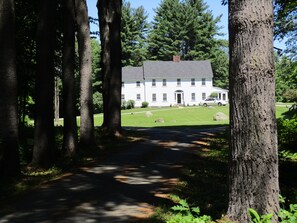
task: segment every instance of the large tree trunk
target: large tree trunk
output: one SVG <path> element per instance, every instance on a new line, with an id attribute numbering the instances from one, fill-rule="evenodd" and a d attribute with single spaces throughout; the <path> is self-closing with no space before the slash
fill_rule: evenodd
<path id="1" fill-rule="evenodd" d="M 0 120 L 1 124 L 0 127 L 0 176 L 13 176 L 19 174 L 20 169 L 19 168 L 18 141 L 18 131 L 17 108 L 17 87 L 16 64 L 15 39 L 15 15 L 14 0 L 6 0 L 0 2 L 0 77 L 1 75 L 0 87 L 1 91 L 0 96 Z"/>
<path id="2" fill-rule="evenodd" d="M 118 135 L 121 131 L 121 84 L 122 80 L 121 69 L 121 56 L 122 52 L 121 47 L 121 39 L 120 35 L 121 25 L 121 15 L 122 1 L 120 0 L 109 1 L 105 0 L 98 0 L 97 5 L 99 14 L 100 34 L 102 52 L 101 59 L 102 70 L 103 80 L 103 92 L 104 114 L 103 127 L 105 127 L 108 134 L 111 135 Z"/>
<path id="3" fill-rule="evenodd" d="M 275 114 L 275 96 L 273 41 L 273 10 L 272 1 L 260 0 L 229 0 L 229 7 L 230 69 L 230 123 L 231 135 L 230 146 L 231 148 L 229 198 L 228 216 L 232 219 L 241 223 L 249 222 L 247 212 L 248 208 L 254 208 L 259 214 L 275 213 L 273 221 L 277 222 L 277 213 L 279 210 L 278 159 L 276 121 Z"/>
<path id="4" fill-rule="evenodd" d="M 80 144 L 84 146 L 92 146 L 94 143 L 94 129 L 93 106 L 93 101 L 92 78 L 92 67 L 91 52 L 90 33 L 90 29 L 89 25 L 87 5 L 85 0 L 75 0 L 75 9 L 76 19 L 78 27 L 78 32 L 77 34 L 78 40 L 80 71 L 81 82 L 80 85 L 80 140 Z"/>
<path id="5" fill-rule="evenodd" d="M 54 137 L 54 110 L 53 105 L 54 97 L 54 63 L 53 59 L 54 55 L 54 42 L 55 32 L 54 28 L 55 12 L 55 0 L 44 0 L 40 2 L 37 32 L 37 67 L 36 90 L 36 103 L 35 124 L 34 141 L 33 156 L 31 164 L 32 166 L 41 167 L 48 167 L 52 164 L 53 158 L 53 151 L 55 146 Z"/>
<path id="6" fill-rule="evenodd" d="M 64 0 L 64 17 L 65 15 L 64 23 L 64 29 L 63 58 L 63 95 L 64 123 L 64 129 L 63 148 L 67 156 L 74 156 L 77 150 L 78 139 L 77 134 L 77 127 L 75 103 L 75 79 L 74 75 L 75 57 L 75 23 L 74 4 L 73 0 Z"/>

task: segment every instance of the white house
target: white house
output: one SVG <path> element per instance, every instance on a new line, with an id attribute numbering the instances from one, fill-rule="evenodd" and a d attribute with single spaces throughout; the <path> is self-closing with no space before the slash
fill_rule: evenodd
<path id="1" fill-rule="evenodd" d="M 130 66 L 122 68 L 122 100 L 128 101 L 129 100 L 135 100 L 135 107 L 140 107 L 143 101 L 149 102 L 149 106 L 191 105 L 198 105 L 200 101 L 204 100 L 212 94 L 210 93 L 217 93 L 219 98 L 224 100 L 228 100 L 228 90 L 220 89 L 222 88 L 213 87 L 213 74 L 210 61 L 180 61 L 179 57 L 175 56 L 173 61 L 145 61 L 142 67 L 132 67 Z"/>

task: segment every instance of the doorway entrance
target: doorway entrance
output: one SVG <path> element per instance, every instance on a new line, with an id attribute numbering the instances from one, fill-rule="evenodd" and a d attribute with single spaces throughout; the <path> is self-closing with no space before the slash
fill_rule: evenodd
<path id="1" fill-rule="evenodd" d="M 176 104 L 184 104 L 184 92 L 182 90 L 178 90 L 176 91 L 175 92 L 175 98 Z"/>

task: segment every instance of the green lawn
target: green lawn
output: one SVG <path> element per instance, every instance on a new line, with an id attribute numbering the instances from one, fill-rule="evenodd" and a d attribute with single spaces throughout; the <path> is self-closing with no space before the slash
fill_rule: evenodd
<path id="1" fill-rule="evenodd" d="M 214 121 L 213 116 L 218 112 L 222 112 L 228 116 L 229 114 L 229 106 L 215 106 L 211 107 L 195 106 L 191 106 L 189 107 L 174 107 L 152 108 L 138 108 L 126 110 L 122 110 L 122 126 L 148 127 L 185 126 L 192 126 L 215 125 L 222 125 L 229 124 L 229 120 L 223 121 Z M 288 111 L 288 104 L 276 104 L 276 114 L 277 118 L 281 117 L 284 112 Z M 101 126 L 103 119 L 103 114 L 95 114 L 94 116 L 95 126 Z M 57 122 L 54 123 L 57 125 L 63 125 L 63 119 L 61 119 Z M 163 119 L 165 123 L 158 122 L 154 122 L 158 119 Z M 151 112 L 152 116 L 148 117 L 146 116 L 146 112 Z M 80 121 L 78 116 L 78 126 Z"/>
<path id="2" fill-rule="evenodd" d="M 169 126 L 190 126 L 209 125 L 213 125 L 228 124 L 230 120 L 222 121 L 214 121 L 213 116 L 218 112 L 222 112 L 227 115 L 229 114 L 229 106 L 221 106 L 207 107 L 197 106 L 195 107 L 178 107 L 155 108 L 140 108 L 122 111 L 122 126 L 150 127 Z M 279 117 L 289 109 L 285 106 L 277 106 L 276 109 L 277 113 L 277 117 Z M 95 117 L 95 125 L 99 127 L 102 123 L 102 114 L 96 114 Z M 152 113 L 152 117 L 147 117 L 145 113 L 149 111 Z M 165 123 L 155 122 L 158 119 L 163 119 Z"/>

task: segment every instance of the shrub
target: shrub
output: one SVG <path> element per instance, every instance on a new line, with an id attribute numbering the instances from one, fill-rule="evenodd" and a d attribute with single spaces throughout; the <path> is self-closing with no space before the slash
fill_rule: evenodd
<path id="1" fill-rule="evenodd" d="M 121 109 L 124 110 L 126 109 L 126 104 L 128 103 L 124 100 L 122 100 L 121 105 Z"/>
<path id="2" fill-rule="evenodd" d="M 131 109 L 135 107 L 135 101 L 133 100 L 128 100 L 126 104 L 126 109 Z"/>
<path id="3" fill-rule="evenodd" d="M 150 103 L 143 101 L 145 102 L 142 102 L 141 108 L 147 108 L 149 104 Z"/>

